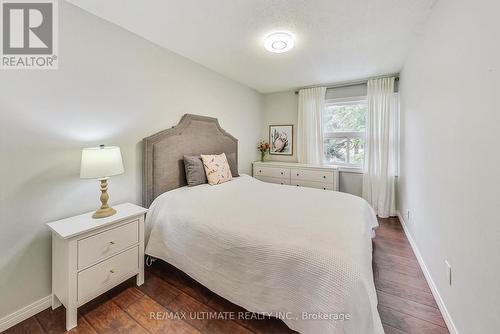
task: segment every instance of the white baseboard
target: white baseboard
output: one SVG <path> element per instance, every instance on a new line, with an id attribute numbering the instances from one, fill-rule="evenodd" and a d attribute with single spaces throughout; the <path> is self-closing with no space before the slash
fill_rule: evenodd
<path id="1" fill-rule="evenodd" d="M 51 306 L 51 294 L 35 302 L 16 311 L 15 312 L 0 319 L 0 333 L 15 325 L 29 318 Z"/>
<path id="2" fill-rule="evenodd" d="M 439 309 L 447 326 L 450 333 L 453 334 L 458 334 L 458 331 L 449 313 L 443 300 L 440 295 L 438 290 L 424 261 L 418 249 L 416 244 L 413 239 L 400 212 L 397 210 L 397 214 L 407 238 L 422 270 L 433 295 L 437 303 Z"/>

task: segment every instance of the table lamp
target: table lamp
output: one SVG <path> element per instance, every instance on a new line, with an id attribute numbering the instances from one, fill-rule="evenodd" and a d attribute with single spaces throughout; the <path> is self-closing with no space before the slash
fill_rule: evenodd
<path id="1" fill-rule="evenodd" d="M 100 180 L 100 189 L 101 191 L 100 200 L 102 204 L 100 208 L 93 214 L 92 218 L 102 218 L 111 216 L 115 214 L 116 210 L 112 208 L 108 205 L 109 196 L 107 192 L 108 188 L 107 180 L 112 176 L 122 174 L 124 170 L 120 147 L 107 147 L 101 144 L 99 147 L 82 149 L 80 176 L 82 179 L 92 178 Z"/>

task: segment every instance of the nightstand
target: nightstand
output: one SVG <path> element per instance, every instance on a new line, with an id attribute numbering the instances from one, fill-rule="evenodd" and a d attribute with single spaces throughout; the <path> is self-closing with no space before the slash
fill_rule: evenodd
<path id="1" fill-rule="evenodd" d="M 125 203 L 114 207 L 118 213 L 107 218 L 93 219 L 92 212 L 53 222 L 47 224 L 52 231 L 52 309 L 58 308 L 62 303 L 66 309 L 66 329 L 70 330 L 77 325 L 77 308 L 133 276 L 137 276 L 137 285 L 142 285 L 144 281 L 144 220 L 147 209 L 130 203 Z"/>

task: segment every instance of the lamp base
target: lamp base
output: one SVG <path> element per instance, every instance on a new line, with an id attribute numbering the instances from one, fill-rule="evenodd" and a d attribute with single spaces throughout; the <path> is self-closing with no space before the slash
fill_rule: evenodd
<path id="1" fill-rule="evenodd" d="M 92 218 L 103 218 L 111 216 L 115 214 L 116 214 L 116 210 L 110 207 L 106 208 L 101 208 L 96 211 L 92 216 Z"/>
<path id="2" fill-rule="evenodd" d="M 101 193 L 100 200 L 102 204 L 100 208 L 92 215 L 92 218 L 103 218 L 111 216 L 115 214 L 116 214 L 116 210 L 112 208 L 108 205 L 109 196 L 107 192 L 108 188 L 107 180 L 109 179 L 106 177 L 104 178 L 99 179 L 100 183 L 100 187 Z"/>

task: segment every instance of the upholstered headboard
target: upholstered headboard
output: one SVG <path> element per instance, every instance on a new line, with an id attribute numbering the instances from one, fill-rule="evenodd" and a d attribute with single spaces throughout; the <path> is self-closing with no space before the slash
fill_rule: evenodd
<path id="1" fill-rule="evenodd" d="M 181 187 L 187 184 L 185 174 L 183 160 L 183 155 L 215 154 L 219 154 L 223 152 L 227 154 L 236 153 L 236 164 L 238 160 L 238 143 L 237 139 L 222 129 L 216 118 L 189 114 L 185 114 L 177 125 L 169 129 L 165 130 L 143 139 L 143 206 L 148 207 L 157 196 L 167 191 Z"/>

